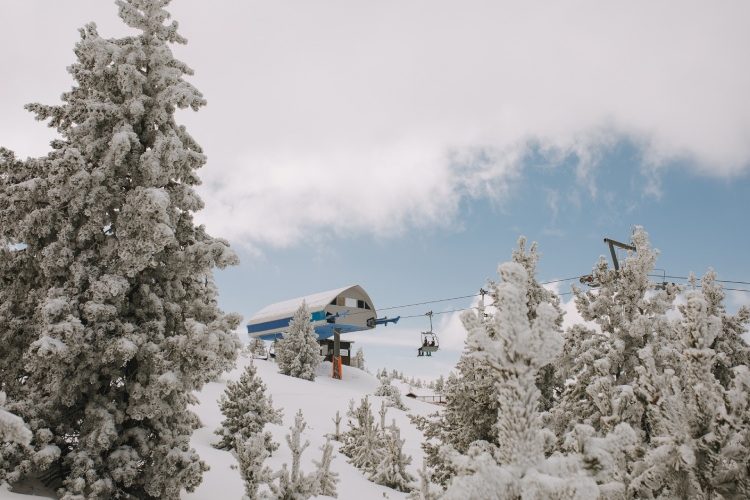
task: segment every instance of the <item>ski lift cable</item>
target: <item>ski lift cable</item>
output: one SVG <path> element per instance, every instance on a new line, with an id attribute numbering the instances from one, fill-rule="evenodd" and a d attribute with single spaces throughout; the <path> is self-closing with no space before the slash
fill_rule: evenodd
<path id="1" fill-rule="evenodd" d="M 672 279 L 689 280 L 689 277 L 681 276 L 664 275 L 658 274 L 659 275 L 653 274 L 648 275 L 654 277 L 660 277 Z M 724 280 L 715 279 L 714 281 L 720 283 L 737 284 L 746 285 L 750 285 L 750 282 L 746 281 L 742 281 Z M 748 290 L 740 290 L 743 291 L 750 291 Z M 728 287 L 724 289 L 729 289 Z M 695 278 L 698 280 L 698 277 Z"/>
<path id="2" fill-rule="evenodd" d="M 479 293 L 469 294 L 460 296 L 430 300 L 420 302 L 390 306 L 377 309 L 380 311 L 384 311 L 437 303 L 464 299 L 478 297 L 483 294 Z M 576 280 L 589 275 L 579 275 L 573 277 L 551 280 L 538 283 L 544 285 Z M 648 276 L 675 279 L 689 280 L 689 277 L 662 274 L 654 275 L 653 274 Z M 436 315 L 463 311 L 469 309 L 476 309 L 476 307 L 466 307 L 468 308 L 456 309 L 433 313 Z M 729 280 L 715 280 L 716 282 L 734 284 L 746 284 L 750 285 L 750 282 Z M 745 292 L 750 294 L 750 289 L 723 287 L 723 290 Z M 413 315 L 400 315 L 401 319 L 423 317 L 425 313 Z M 555 295 L 562 296 L 571 295 L 573 292 L 560 292 Z M 352 315 L 361 314 L 365 314 L 366 311 L 349 313 Z"/>
<path id="3" fill-rule="evenodd" d="M 463 299 L 477 297 L 481 295 L 481 293 L 475 293 L 466 295 L 448 298 L 431 300 L 415 303 L 391 306 L 380 308 L 377 310 L 382 311 L 403 308 L 429 304 Z M 581 278 L 583 275 L 573 277 L 553 280 L 539 283 L 540 285 L 544 285 L 575 280 Z M 567 295 L 569 292 L 557 294 L 560 295 Z"/>

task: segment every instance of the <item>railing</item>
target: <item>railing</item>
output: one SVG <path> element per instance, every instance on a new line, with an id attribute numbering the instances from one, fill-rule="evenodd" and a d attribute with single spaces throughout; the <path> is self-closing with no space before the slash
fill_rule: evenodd
<path id="1" fill-rule="evenodd" d="M 415 395 L 414 398 L 421 401 L 428 402 L 436 404 L 446 404 L 446 398 L 442 395 L 429 395 L 419 396 Z"/>

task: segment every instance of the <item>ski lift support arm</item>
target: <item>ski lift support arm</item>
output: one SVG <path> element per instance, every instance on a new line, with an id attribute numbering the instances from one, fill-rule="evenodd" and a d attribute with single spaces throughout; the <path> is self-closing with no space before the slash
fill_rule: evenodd
<path id="1" fill-rule="evenodd" d="M 619 264 L 614 246 L 623 249 L 632 251 L 636 251 L 636 247 L 608 238 L 604 238 L 604 242 L 608 244 L 610 251 L 613 263 L 615 270 L 619 270 Z"/>
<path id="2" fill-rule="evenodd" d="M 374 319 L 373 317 L 373 326 L 377 325 L 381 325 L 387 326 L 389 322 L 390 323 L 396 323 L 400 320 L 400 316 L 398 316 L 394 318 L 390 318 L 386 317 Z"/>

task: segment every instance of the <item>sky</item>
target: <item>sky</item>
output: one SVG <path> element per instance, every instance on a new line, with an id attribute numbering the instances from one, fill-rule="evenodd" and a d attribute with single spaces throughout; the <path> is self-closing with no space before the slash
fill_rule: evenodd
<path id="1" fill-rule="evenodd" d="M 240 266 L 216 273 L 222 308 L 248 316 L 271 302 L 352 284 L 363 285 L 378 308 L 474 294 L 510 255 L 520 234 L 538 243 L 542 254 L 537 276 L 542 282 L 584 274 L 607 251 L 603 237 L 627 241 L 634 225 L 644 225 L 661 256 L 657 266 L 670 275 L 701 274 L 712 266 L 722 279 L 750 282 L 748 215 L 750 211 L 750 29 L 750 4 L 741 0 L 714 4 L 693 1 L 557 2 L 344 0 L 215 2 L 175 0 L 169 8 L 189 43 L 173 50 L 196 71 L 190 79 L 205 95 L 209 106 L 177 116 L 208 154 L 200 193 L 207 206 L 196 218 L 214 235 L 228 239 L 241 258 Z M 93 20 L 104 37 L 128 34 L 112 2 L 97 0 L 4 0 L 0 42 L 0 144 L 23 156 L 44 155 L 54 134 L 22 108 L 28 102 L 56 103 L 73 82 L 64 69 L 73 62 L 78 28 Z M 459 355 L 464 335 L 456 312 L 434 317 L 444 349 L 429 359 L 414 358 L 420 330 L 429 327 L 425 317 L 402 319 L 397 325 L 351 336 L 373 368 L 394 367 L 414 376 L 432 377 L 450 370 Z M 407 316 L 469 307 L 471 298 L 387 311 Z M 731 291 L 726 299 L 731 310 L 750 302 L 749 292 Z"/>

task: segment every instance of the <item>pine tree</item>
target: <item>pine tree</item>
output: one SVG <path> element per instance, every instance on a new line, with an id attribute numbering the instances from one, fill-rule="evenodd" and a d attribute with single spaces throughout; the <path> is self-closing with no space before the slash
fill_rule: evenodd
<path id="1" fill-rule="evenodd" d="M 224 417 L 220 427 L 214 432 L 222 438 L 214 446 L 220 449 L 230 450 L 234 447 L 238 434 L 242 443 L 256 435 L 263 435 L 266 448 L 269 452 L 273 452 L 278 446 L 272 439 L 270 433 L 262 433 L 266 424 L 281 424 L 282 412 L 273 408 L 272 396 L 265 394 L 266 389 L 265 385 L 257 374 L 257 370 L 253 364 L 248 364 L 238 382 L 228 382 L 225 391 L 220 397 L 219 406 Z"/>
<path id="2" fill-rule="evenodd" d="M 497 420 L 498 404 L 496 385 L 502 378 L 477 352 L 476 347 L 468 343 L 456 367 L 456 373 L 451 373 L 446 382 L 442 375 L 434 382 L 435 391 L 445 396 L 446 404 L 443 410 L 426 418 L 418 416 L 412 417 L 412 421 L 424 433 L 425 439 L 422 446 L 425 452 L 425 460 L 431 469 L 433 480 L 444 487 L 457 471 L 441 454 L 441 446 L 449 445 L 459 453 L 466 454 L 473 442 L 482 441 L 494 446 L 498 444 Z M 534 321 L 539 304 L 547 304 L 554 313 L 553 328 L 556 335 L 559 331 L 562 315 L 557 298 L 536 281 L 535 274 L 539 256 L 535 243 L 526 249 L 526 240 L 522 237 L 513 253 L 513 262 L 525 269 L 524 298 L 528 321 Z M 477 313 L 467 314 L 462 317 L 465 329 L 486 332 L 486 336 L 493 339 L 497 336 L 497 324 L 493 315 L 485 314 L 483 301 Z M 540 389 L 540 409 L 545 410 L 547 399 L 551 400 L 555 390 L 554 384 L 540 386 L 539 382 L 547 382 L 551 379 L 556 381 L 556 377 L 540 378 L 538 374 L 551 369 L 551 364 L 546 364 L 537 371 L 537 385 Z M 491 297 L 497 303 L 498 284 L 490 281 L 487 286 Z"/>
<path id="3" fill-rule="evenodd" d="M 419 488 L 412 490 L 408 497 L 411 500 L 437 500 L 442 493 L 442 490 L 429 481 L 431 476 L 424 463 L 422 469 L 418 471 L 420 482 Z"/>
<path id="4" fill-rule="evenodd" d="M 446 399 L 446 404 L 442 410 L 428 417 L 410 416 L 411 421 L 423 432 L 425 439 L 422 445 L 425 455 L 425 461 L 431 468 L 432 480 L 445 487 L 456 470 L 440 454 L 440 448 L 447 443 L 460 453 L 466 453 L 473 442 L 482 440 L 497 445 L 497 433 L 495 427 L 497 419 L 497 399 L 495 393 L 495 379 L 486 363 L 464 353 L 459 360 L 456 366 L 459 376 L 451 372 L 445 382 L 442 392 Z"/>
<path id="5" fill-rule="evenodd" d="M 649 424 L 649 449 L 644 459 L 633 464 L 633 477 L 630 488 L 633 493 L 640 496 L 669 493 L 674 496 L 689 497 L 712 497 L 716 495 L 717 477 L 723 476 L 728 461 L 721 453 L 736 447 L 730 439 L 733 429 L 743 428 L 736 422 L 732 422 L 731 407 L 720 380 L 716 377 L 714 368 L 721 357 L 714 348 L 722 334 L 723 322 L 718 309 L 709 305 L 715 291 L 705 279 L 702 291 L 693 290 L 686 293 L 686 304 L 679 306 L 681 317 L 675 324 L 676 341 L 672 343 L 653 343 L 639 352 L 643 364 L 637 368 L 639 379 L 635 390 L 647 401 L 659 403 L 646 406 L 646 418 Z"/>
<path id="6" fill-rule="evenodd" d="M 732 381 L 729 389 L 726 394 L 729 411 L 729 417 L 732 428 L 720 452 L 721 460 L 717 467 L 714 477 L 715 489 L 727 498 L 735 498 L 750 497 L 750 368 L 746 365 L 740 365 L 732 368 Z"/>
<path id="7" fill-rule="evenodd" d="M 358 348 L 354 357 L 352 361 L 352 366 L 353 366 L 362 370 L 365 370 L 365 365 L 364 354 L 362 348 L 360 348 L 362 347 Z"/>
<path id="8" fill-rule="evenodd" d="M 464 313 L 464 320 L 469 327 L 467 345 L 474 357 L 486 363 L 496 376 L 496 398 L 498 406 L 496 427 L 497 445 L 481 441 L 473 443 L 466 454 L 450 451 L 450 444 L 444 450 L 458 474 L 450 482 L 444 498 L 551 498 L 590 498 L 598 496 L 598 489 L 594 481 L 584 471 L 579 455 L 545 457 L 545 439 L 550 433 L 543 428 L 539 407 L 540 391 L 536 384 L 537 371 L 555 357 L 562 344 L 558 331 L 559 310 L 543 300 L 538 303 L 533 314 L 529 313 L 528 276 L 526 269 L 520 263 L 503 263 L 499 269 L 503 282 L 496 285 L 494 292 L 497 310 L 492 325 L 487 325 L 478 314 L 470 312 Z"/>
<path id="9" fill-rule="evenodd" d="M 401 398 L 401 394 L 398 388 L 392 385 L 390 377 L 382 377 L 380 380 L 381 384 L 375 391 L 374 395 L 384 397 L 387 399 L 387 404 L 398 409 L 403 410 L 407 409 Z"/>
<path id="10" fill-rule="evenodd" d="M 282 469 L 275 475 L 278 480 L 278 485 L 274 484 L 269 485 L 276 499 L 281 500 L 304 500 L 316 494 L 316 475 L 312 474 L 308 475 L 304 474 L 300 468 L 300 462 L 301 456 L 304 451 L 309 445 L 309 441 L 301 442 L 301 436 L 307 426 L 302 413 L 299 409 L 295 417 L 295 424 L 290 428 L 291 434 L 287 434 L 286 441 L 292 454 L 292 466 L 290 471 L 287 464 L 283 464 Z"/>
<path id="11" fill-rule="evenodd" d="M 316 466 L 315 480 L 316 486 L 315 490 L 317 495 L 323 495 L 337 498 L 337 493 L 336 486 L 339 481 L 337 473 L 330 470 L 331 463 L 333 459 L 333 446 L 328 439 L 325 444 L 320 449 L 323 453 L 320 461 L 313 461 Z"/>
<path id="12" fill-rule="evenodd" d="M 255 359 L 266 359 L 268 355 L 268 352 L 266 348 L 265 342 L 260 338 L 256 338 L 246 347 L 251 356 Z"/>
<path id="13" fill-rule="evenodd" d="M 438 379 L 435 381 L 434 385 L 434 389 L 436 393 L 441 394 L 443 393 L 445 385 L 445 380 L 443 376 L 444 375 L 440 375 Z"/>
<path id="14" fill-rule="evenodd" d="M 597 330 L 578 325 L 568 330 L 562 355 L 555 361 L 561 374 L 568 382 L 557 404 L 551 408 L 548 421 L 557 424 L 555 428 L 564 449 L 579 451 L 602 489 L 623 496 L 714 497 L 718 494 L 733 498 L 747 492 L 748 461 L 747 421 L 734 412 L 746 397 L 740 379 L 750 348 L 739 338 L 748 320 L 748 312 L 742 309 L 734 316 L 727 315 L 721 304 L 723 293 L 715 282 L 715 274 L 711 271 L 702 279 L 702 289 L 685 292 L 685 304 L 678 306 L 679 319 L 670 319 L 666 312 L 674 308 L 678 289 L 670 285 L 653 290 L 648 278 L 658 253 L 651 249 L 645 231 L 638 227 L 632 236 L 637 252 L 629 255 L 620 271 L 608 270 L 605 260 L 600 260 L 593 273 L 598 289 L 586 293 L 576 290 L 578 308 L 584 319 L 596 322 Z"/>
<path id="15" fill-rule="evenodd" d="M 350 401 L 350 408 L 348 412 L 350 429 L 343 436 L 343 443 L 339 450 L 343 454 L 350 458 L 349 463 L 362 470 L 368 472 L 374 471 L 381 458 L 381 438 L 377 431 L 374 418 L 368 396 L 364 396 L 358 407 L 354 409 L 354 403 Z"/>
<path id="16" fill-rule="evenodd" d="M 330 437 L 334 440 L 337 441 L 341 441 L 342 437 L 342 435 L 340 429 L 340 425 L 342 418 L 341 420 L 340 412 L 337 410 L 335 417 L 331 419 L 333 421 L 335 425 L 335 429 L 334 434 Z"/>
<path id="17" fill-rule="evenodd" d="M 62 496 L 178 498 L 181 489 L 194 490 L 207 467 L 189 445 L 190 434 L 200 423 L 188 406 L 195 401 L 192 392 L 234 363 L 240 343 L 233 332 L 241 318 L 219 311 L 211 269 L 238 263 L 225 240 L 212 238 L 192 217 L 203 205 L 194 188 L 200 181 L 195 171 L 207 161 L 200 147 L 174 119 L 174 110 L 204 106 L 204 96 L 183 78 L 193 71 L 172 56 L 169 43 L 186 43 L 177 31 L 177 23 L 166 24 L 168 0 L 117 0 L 122 20 L 138 33 L 119 39 L 102 39 L 93 23 L 84 27 L 75 49 L 77 60 L 69 69 L 76 83 L 57 106 L 33 104 L 27 107 L 61 134 L 46 157 L 19 163 L 6 151 L 0 155 L 0 240 L 15 246 L 0 245 L 0 344 L 0 388 L 34 432 L 33 446 L 38 452 L 50 445 L 35 438 L 52 431 L 52 444 L 62 452 L 53 465 L 62 480 Z"/>
<path id="18" fill-rule="evenodd" d="M 276 358 L 281 373 L 295 377 L 314 381 L 316 370 L 322 359 L 316 333 L 310 321 L 310 312 L 304 300 L 302 305 L 298 308 L 290 322 L 289 330 L 277 344 L 276 349 Z"/>
<path id="19" fill-rule="evenodd" d="M 379 413 L 380 421 L 380 426 L 379 428 L 381 432 L 385 432 L 386 428 L 386 423 L 385 425 L 386 420 L 387 410 L 386 406 L 385 401 L 381 401 L 381 407 L 378 413 Z"/>
<path id="20" fill-rule="evenodd" d="M 413 459 L 403 454 L 402 449 L 404 441 L 400 437 L 400 431 L 396 425 L 394 420 L 384 433 L 382 456 L 374 471 L 370 475 L 370 480 L 376 483 L 404 492 L 412 491 L 412 484 L 415 479 L 406 469 Z"/>
<path id="21" fill-rule="evenodd" d="M 633 232 L 632 242 L 638 251 L 628 256 L 619 271 L 609 269 L 602 258 L 594 269 L 592 275 L 599 286 L 593 291 L 582 292 L 575 287 L 576 305 L 584 320 L 596 322 L 601 334 L 582 327 L 572 331 L 563 350 L 568 356 L 568 367 L 560 372 L 564 379 L 581 378 L 579 383 L 568 385 L 560 397 L 560 403 L 551 412 L 551 420 L 570 429 L 577 422 L 588 423 L 604 435 L 621 422 L 626 422 L 639 433 L 648 433 L 648 429 L 643 428 L 643 416 L 647 402 L 638 397 L 633 390 L 637 375 L 636 367 L 642 363 L 638 353 L 648 345 L 673 342 L 671 330 L 666 314 L 678 290 L 672 286 L 652 293 L 648 274 L 652 272 L 658 252 L 651 248 L 647 233 L 640 227 Z M 558 428 L 558 434 L 565 431 Z M 566 367 L 562 361 L 559 366 Z"/>
<path id="22" fill-rule="evenodd" d="M 262 434 L 255 434 L 244 440 L 238 433 L 234 447 L 236 451 L 240 472 L 244 482 L 245 488 L 245 495 L 242 500 L 256 500 L 259 496 L 259 487 L 263 484 L 269 484 L 273 478 L 270 468 L 263 464 L 270 454 L 267 448 L 266 440 Z"/>

